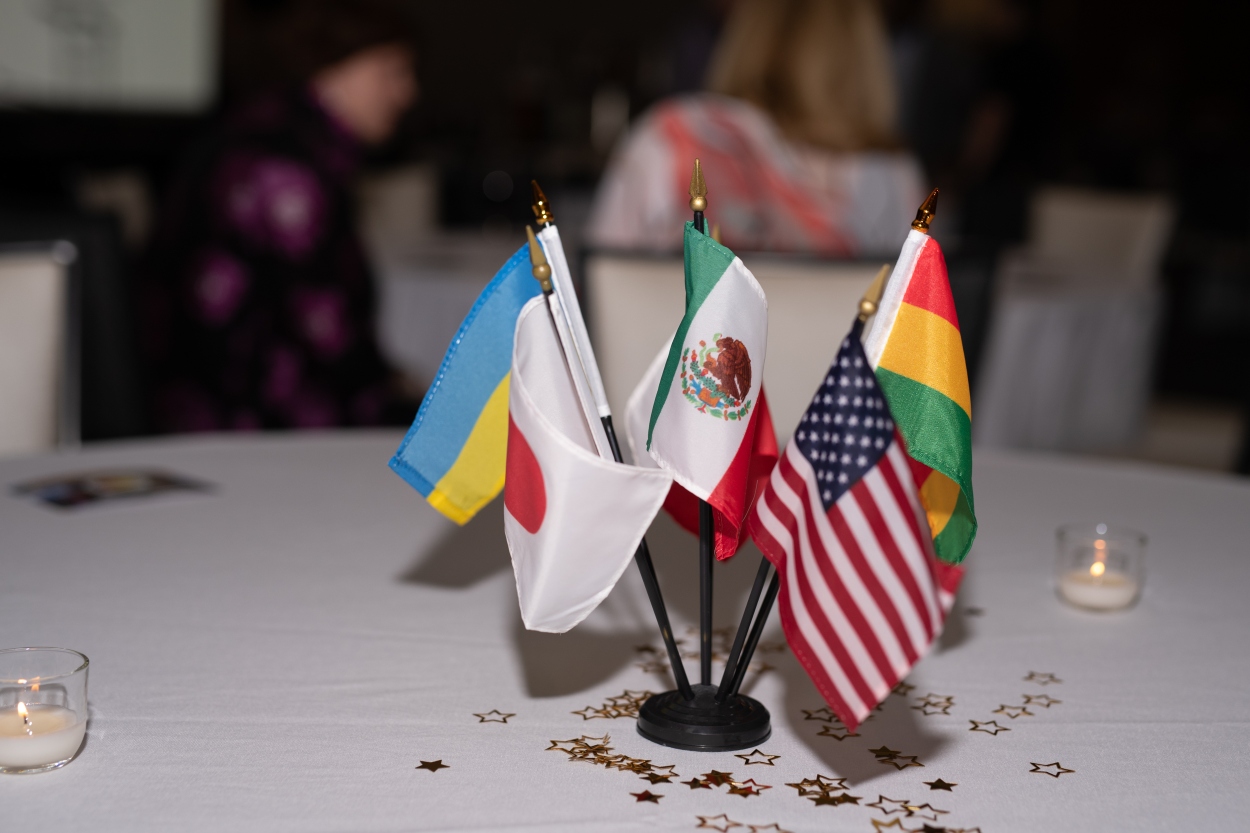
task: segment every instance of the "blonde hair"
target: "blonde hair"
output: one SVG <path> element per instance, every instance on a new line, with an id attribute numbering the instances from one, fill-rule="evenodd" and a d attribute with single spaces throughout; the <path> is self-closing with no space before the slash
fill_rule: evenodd
<path id="1" fill-rule="evenodd" d="M 895 148 L 895 94 L 884 23 L 874 0 L 737 0 L 712 59 L 708 76 L 708 89 L 751 102 L 769 113 L 787 138 L 840 152 Z"/>

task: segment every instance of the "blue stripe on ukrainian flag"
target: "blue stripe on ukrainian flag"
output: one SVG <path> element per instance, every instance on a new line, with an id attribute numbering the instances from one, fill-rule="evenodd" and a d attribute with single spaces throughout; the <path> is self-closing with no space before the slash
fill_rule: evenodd
<path id="1" fill-rule="evenodd" d="M 506 450 L 508 381 L 516 320 L 524 304 L 541 291 L 530 273 L 527 248 L 523 246 L 509 259 L 483 291 L 451 343 L 435 378 L 409 431 L 390 462 L 391 468 L 445 515 L 459 523 L 465 522 L 502 489 Z"/>

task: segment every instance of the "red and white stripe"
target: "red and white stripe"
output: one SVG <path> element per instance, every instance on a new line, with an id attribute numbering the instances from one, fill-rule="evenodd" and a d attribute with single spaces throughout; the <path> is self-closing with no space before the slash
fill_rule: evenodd
<path id="1" fill-rule="evenodd" d="M 879 463 L 846 492 L 825 512 L 813 469 L 793 441 L 787 445 L 752 516 L 752 536 L 780 574 L 779 608 L 786 639 L 830 706 L 852 731 L 907 673 L 932 644 L 951 605 L 961 570 L 937 563 L 906 456 L 896 434 Z"/>

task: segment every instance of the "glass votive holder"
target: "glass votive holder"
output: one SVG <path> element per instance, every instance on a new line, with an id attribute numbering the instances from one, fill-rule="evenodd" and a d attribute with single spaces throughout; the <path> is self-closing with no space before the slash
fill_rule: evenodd
<path id="1" fill-rule="evenodd" d="M 1113 610 L 1125 608 L 1133 604 L 1139 596 L 1144 580 L 1144 556 L 1147 539 L 1144 534 L 1131 529 L 1112 527 L 1104 523 L 1067 525 L 1057 529 L 1057 590 L 1062 599 L 1075 606 L 1092 610 Z"/>
<path id="2" fill-rule="evenodd" d="M 88 657 L 76 651 L 49 647 L 0 648 L 0 773 L 14 774 L 40 772 L 61 767 L 74 758 L 83 742 L 88 718 L 87 701 Z"/>

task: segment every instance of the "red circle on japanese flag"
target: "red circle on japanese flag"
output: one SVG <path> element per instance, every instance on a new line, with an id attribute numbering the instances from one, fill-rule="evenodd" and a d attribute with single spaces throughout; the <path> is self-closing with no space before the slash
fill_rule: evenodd
<path id="1" fill-rule="evenodd" d="M 513 421 L 510 413 L 509 420 L 504 501 L 507 509 L 522 527 L 532 535 L 538 531 L 545 517 L 546 499 L 543 476 L 537 459 L 524 436 Z"/>

